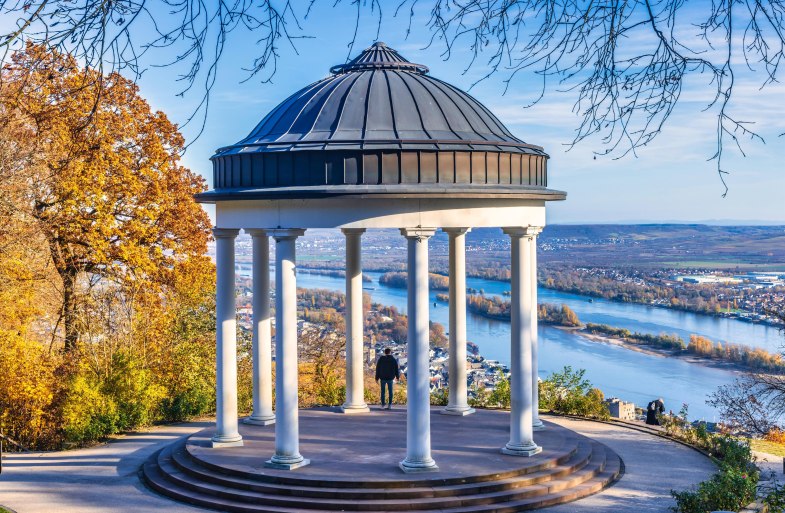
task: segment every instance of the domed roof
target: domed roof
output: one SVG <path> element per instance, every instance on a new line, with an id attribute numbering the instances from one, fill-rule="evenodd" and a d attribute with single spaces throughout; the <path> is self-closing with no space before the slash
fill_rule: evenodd
<path id="1" fill-rule="evenodd" d="M 280 197 L 283 193 L 293 197 L 346 193 L 349 187 L 362 185 L 365 193 L 406 184 L 498 185 L 525 186 L 545 187 L 547 155 L 541 147 L 526 143 L 516 137 L 484 106 L 469 94 L 429 75 L 428 67 L 410 62 L 384 43 L 376 42 L 351 61 L 331 68 L 331 75 L 296 92 L 268 113 L 249 135 L 234 145 L 219 149 L 213 157 L 215 190 L 201 195 L 200 200 L 228 199 L 244 191 L 243 197 Z"/>
<path id="2" fill-rule="evenodd" d="M 332 75 L 296 92 L 270 112 L 246 137 L 234 146 L 265 147 L 270 151 L 322 148 L 359 148 L 366 143 L 372 143 L 374 148 L 404 148 L 408 147 L 440 149 L 474 149 L 541 152 L 541 148 L 526 144 L 512 135 L 490 111 L 468 94 L 427 74 L 428 68 L 408 61 L 383 43 L 377 42 L 350 62 L 331 68 Z"/>

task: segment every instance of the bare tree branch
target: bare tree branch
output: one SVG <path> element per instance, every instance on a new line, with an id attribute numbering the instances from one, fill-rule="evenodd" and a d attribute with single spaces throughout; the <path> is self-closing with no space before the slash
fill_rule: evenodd
<path id="1" fill-rule="evenodd" d="M 744 142 L 763 139 L 750 121 L 737 118 L 732 109 L 737 66 L 744 62 L 747 73 L 759 79 L 760 88 L 776 83 L 785 52 L 785 0 L 718 0 L 692 3 L 676 0 L 399 0 L 390 16 L 407 15 L 407 35 L 415 23 L 423 23 L 430 32 L 429 46 L 440 46 L 444 59 L 469 52 L 467 68 L 483 66 L 481 81 L 498 75 L 508 88 L 519 87 L 522 77 L 538 76 L 540 85 L 531 104 L 536 103 L 555 88 L 575 94 L 574 111 L 579 119 L 570 147 L 585 141 L 599 141 L 598 155 L 620 158 L 650 144 L 659 134 L 681 100 L 684 85 L 690 77 L 704 76 L 702 90 L 707 92 L 706 109 L 716 114 L 715 151 L 710 157 L 724 185 L 725 151 L 730 146 L 744 155 Z M 0 12 L 16 20 L 13 28 L 0 36 L 0 45 L 8 51 L 23 41 L 43 42 L 75 56 L 81 63 L 105 72 L 122 71 L 137 78 L 145 71 L 144 65 L 181 67 L 182 96 L 199 86 L 199 103 L 187 123 L 199 121 L 202 130 L 221 59 L 236 31 L 253 31 L 257 48 L 246 68 L 247 76 L 267 83 L 277 72 L 282 42 L 294 46 L 304 35 L 303 23 L 319 1 L 265 0 L 88 0 L 78 3 L 65 0 L 0 0 Z M 348 58 L 353 54 L 362 16 L 369 11 L 376 19 L 378 35 L 385 17 L 380 0 L 331 0 L 333 9 L 342 3 L 354 13 L 354 30 L 347 37 Z M 423 22 L 417 13 L 427 13 Z"/>

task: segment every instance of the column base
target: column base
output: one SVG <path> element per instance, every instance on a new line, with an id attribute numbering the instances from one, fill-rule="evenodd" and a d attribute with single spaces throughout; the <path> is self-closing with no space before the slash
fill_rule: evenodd
<path id="1" fill-rule="evenodd" d="M 370 408 L 365 403 L 361 405 L 343 405 L 340 407 L 340 411 L 345 414 L 355 414 L 370 413 Z"/>
<path id="2" fill-rule="evenodd" d="M 311 461 L 300 456 L 299 458 L 279 458 L 274 456 L 269 460 L 265 461 L 264 466 L 266 468 L 270 468 L 284 470 L 292 470 L 309 465 Z"/>
<path id="3" fill-rule="evenodd" d="M 462 416 L 467 416 L 473 414 L 476 410 L 468 406 L 462 407 L 452 407 L 448 406 L 440 411 L 440 413 L 445 415 Z"/>
<path id="4" fill-rule="evenodd" d="M 542 447 L 538 446 L 533 442 L 530 444 L 512 445 L 508 443 L 501 451 L 504 454 L 514 456 L 519 456 L 530 457 L 536 455 L 542 451 Z"/>
<path id="5" fill-rule="evenodd" d="M 541 431 L 546 430 L 546 426 L 545 425 L 541 420 L 535 420 L 532 425 L 534 431 Z"/>
<path id="6" fill-rule="evenodd" d="M 242 424 L 265 426 L 274 424 L 276 419 L 274 415 L 268 416 L 252 416 L 242 419 Z"/>
<path id="7" fill-rule="evenodd" d="M 439 468 L 433 459 L 426 461 L 419 460 L 413 461 L 406 459 L 399 463 L 399 467 L 403 472 L 408 473 L 433 472 L 438 472 Z"/>
<path id="8" fill-rule="evenodd" d="M 215 436 L 211 439 L 212 447 L 215 448 L 236 447 L 240 447 L 244 445 L 242 437 L 239 434 L 234 436 Z"/>

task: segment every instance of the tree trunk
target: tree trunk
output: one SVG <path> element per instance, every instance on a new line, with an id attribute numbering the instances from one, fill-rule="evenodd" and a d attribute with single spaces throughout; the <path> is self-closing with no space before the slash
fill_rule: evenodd
<path id="1" fill-rule="evenodd" d="M 76 327 L 76 300 L 75 295 L 76 273 L 72 272 L 66 272 L 61 274 L 63 285 L 63 316 L 65 337 L 64 340 L 64 349 L 66 353 L 73 352 L 77 347 L 79 333 Z"/>

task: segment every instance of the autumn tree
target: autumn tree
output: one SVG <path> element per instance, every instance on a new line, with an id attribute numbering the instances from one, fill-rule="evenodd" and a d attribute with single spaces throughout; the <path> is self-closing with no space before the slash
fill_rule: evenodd
<path id="1" fill-rule="evenodd" d="M 300 365 L 302 396 L 307 401 L 313 401 L 317 404 L 338 405 L 345 399 L 345 386 L 340 371 L 344 359 L 345 343 L 345 334 L 336 332 L 332 327 L 322 327 L 312 326 L 302 330 L 299 337 L 298 345 L 301 361 Z"/>
<path id="2" fill-rule="evenodd" d="M 80 295 L 100 281 L 130 292 L 170 283 L 177 262 L 205 254 L 210 221 L 192 196 L 205 188 L 203 179 L 179 164 L 184 141 L 177 128 L 162 112 L 155 112 L 139 94 L 138 86 L 115 72 L 107 75 L 78 65 L 76 59 L 40 45 L 29 44 L 2 69 L 2 86 L 0 90 L 0 116 L 14 120 L 14 131 L 3 130 L 2 147 L 23 148 L 19 165 L 3 174 L 4 189 L 21 184 L 15 200 L 3 208 L 29 224 L 45 242 L 52 265 L 61 281 L 62 319 L 64 346 L 69 352 L 77 346 L 81 331 L 78 313 Z"/>
<path id="3" fill-rule="evenodd" d="M 721 386 L 711 395 L 707 403 L 717 409 L 724 422 L 737 429 L 758 435 L 765 435 L 771 432 L 778 432 L 785 428 L 785 368 L 782 363 L 785 359 L 785 350 L 775 356 L 762 350 L 744 348 L 748 350 L 744 357 L 753 369 L 763 369 L 763 371 L 747 372 L 730 384 Z M 785 309 L 768 310 L 766 313 L 785 324 Z"/>

